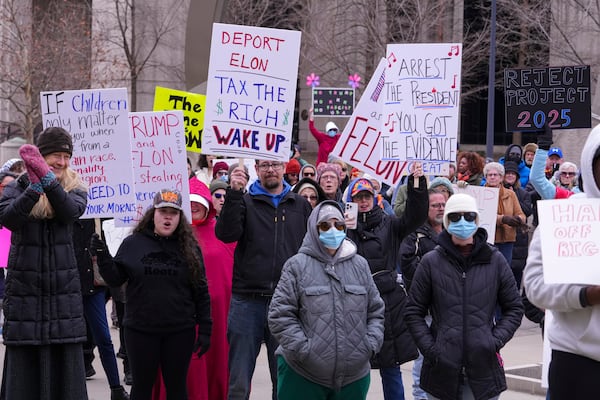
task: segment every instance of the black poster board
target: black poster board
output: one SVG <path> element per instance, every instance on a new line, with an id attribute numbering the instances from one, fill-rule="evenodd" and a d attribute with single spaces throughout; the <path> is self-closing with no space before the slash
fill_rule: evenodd
<path id="1" fill-rule="evenodd" d="M 505 110 L 506 131 L 540 131 L 547 122 L 552 129 L 564 129 L 591 128 L 590 66 L 584 65 L 534 68 L 512 69 L 505 69 L 504 76 Z"/>
<path id="2" fill-rule="evenodd" d="M 312 88 L 312 94 L 313 116 L 348 117 L 352 115 L 354 107 L 354 98 L 355 92 L 353 88 Z"/>

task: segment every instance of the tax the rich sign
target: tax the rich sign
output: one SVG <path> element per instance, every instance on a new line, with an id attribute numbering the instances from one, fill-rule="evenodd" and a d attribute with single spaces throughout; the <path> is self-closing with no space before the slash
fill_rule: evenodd
<path id="1" fill-rule="evenodd" d="M 590 66 L 580 65 L 578 66 L 566 66 L 514 69 L 505 69 L 504 74 L 505 109 L 506 132 L 519 131 L 540 131 L 547 122 L 551 129 L 562 129 L 591 128 Z"/>
<path id="2" fill-rule="evenodd" d="M 388 44 L 387 51 L 388 69 L 383 93 L 384 99 L 381 133 L 381 160 L 416 161 L 421 162 L 426 175 L 438 175 L 447 173 L 449 163 L 456 160 L 460 97 L 462 46 L 458 43 L 426 43 L 422 44 Z"/>
<path id="3" fill-rule="evenodd" d="M 95 89 L 42 92 L 40 98 L 43 128 L 55 126 L 62 127 L 71 134 L 73 141 L 73 153 L 70 165 L 81 177 L 88 187 L 87 208 L 82 218 L 114 217 L 119 220 L 127 219 L 128 214 L 135 210 L 135 201 L 132 169 L 131 164 L 131 148 L 128 124 L 128 97 L 126 88 L 116 88 L 112 89 Z"/>
<path id="4" fill-rule="evenodd" d="M 288 161 L 291 144 L 301 32 L 295 31 L 214 23 L 213 27 L 207 88 L 205 120 L 202 142 L 202 152 L 206 154 L 218 154 L 237 158 L 242 157 Z"/>

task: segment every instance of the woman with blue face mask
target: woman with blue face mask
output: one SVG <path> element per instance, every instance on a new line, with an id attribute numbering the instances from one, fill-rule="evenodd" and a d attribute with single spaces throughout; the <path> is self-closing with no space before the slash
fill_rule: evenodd
<path id="1" fill-rule="evenodd" d="M 523 305 L 511 269 L 502 254 L 493 246 L 487 243 L 487 232 L 478 226 L 479 214 L 474 197 L 460 192 L 450 197 L 446 203 L 443 221 L 445 229 L 438 237 L 438 247 L 424 255 L 416 271 L 410 290 L 409 300 L 405 312 L 405 319 L 411 333 L 424 358 L 420 379 L 420 387 L 427 392 L 429 400 L 440 399 L 456 400 L 471 399 L 497 399 L 500 393 L 507 389 L 500 350 L 512 337 L 520 324 L 523 313 Z M 497 305 L 502 310 L 502 320 L 494 320 Z M 429 326 L 424 319 L 430 313 L 433 322 Z"/>
<path id="2" fill-rule="evenodd" d="M 366 399 L 370 381 L 370 359 L 381 347 L 384 334 L 384 304 L 374 283 L 366 260 L 357 254 L 356 244 L 346 238 L 346 227 L 342 210 L 336 202 L 328 200 L 316 205 L 309 218 L 308 228 L 299 252 L 285 263 L 269 309 L 269 329 L 280 345 L 276 351 L 278 367 L 278 382 L 277 395 L 279 400 L 329 399 L 360 400 Z"/>

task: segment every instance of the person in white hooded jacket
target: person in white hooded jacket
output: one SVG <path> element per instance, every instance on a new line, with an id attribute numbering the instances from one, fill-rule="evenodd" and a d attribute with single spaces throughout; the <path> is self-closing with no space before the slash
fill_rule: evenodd
<path id="1" fill-rule="evenodd" d="M 382 347 L 384 331 L 384 304 L 374 283 L 367 261 L 357 253 L 356 245 L 346 237 L 346 228 L 342 211 L 336 202 L 328 200 L 316 206 L 309 217 L 306 234 L 299 252 L 285 263 L 270 305 L 268 318 L 270 331 L 280 344 L 276 351 L 278 367 L 278 386 L 277 394 L 279 400 L 336 400 L 365 400 L 370 382 L 370 359 Z"/>
<path id="2" fill-rule="evenodd" d="M 552 359 L 548 374 L 550 395 L 552 400 L 588 399 L 600 397 L 600 313 L 600 286 L 575 284 L 548 284 L 544 283 L 540 233 L 538 228 L 534 234 L 529 251 L 529 255 L 524 273 L 524 287 L 530 301 L 538 307 L 553 311 L 553 322 L 545 327 L 552 350 Z M 568 202 L 578 197 L 600 198 L 600 124 L 590 132 L 581 155 L 581 172 L 583 179 L 584 192 L 562 201 Z"/>

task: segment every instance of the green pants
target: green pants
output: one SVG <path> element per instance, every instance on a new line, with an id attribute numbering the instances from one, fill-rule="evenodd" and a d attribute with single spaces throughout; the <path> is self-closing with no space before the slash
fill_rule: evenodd
<path id="1" fill-rule="evenodd" d="M 370 374 L 352 383 L 342 387 L 339 392 L 311 381 L 303 377 L 294 371 L 286 362 L 282 356 L 277 356 L 278 373 L 277 390 L 278 400 L 304 400 L 308 399 L 315 400 L 365 400 L 367 395 L 370 383 Z"/>

